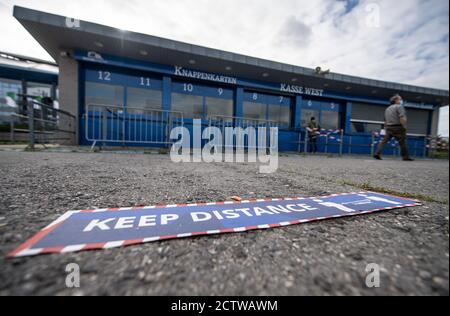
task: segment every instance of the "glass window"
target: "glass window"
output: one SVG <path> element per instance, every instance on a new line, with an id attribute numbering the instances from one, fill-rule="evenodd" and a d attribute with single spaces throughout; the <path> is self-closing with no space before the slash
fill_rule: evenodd
<path id="1" fill-rule="evenodd" d="M 3 130 L 9 130 L 9 123 L 11 120 L 11 115 L 17 111 L 19 98 L 18 94 L 22 93 L 22 86 L 20 81 L 16 81 L 7 79 L 0 78 L 0 126 L 7 123 L 6 129 Z"/>
<path id="2" fill-rule="evenodd" d="M 124 89 L 122 86 L 118 86 L 91 82 L 86 82 L 86 106 L 91 105 L 98 105 L 119 106 L 123 106 L 124 94 Z"/>
<path id="3" fill-rule="evenodd" d="M 357 133 L 364 133 L 365 131 L 365 124 L 361 122 L 352 122 L 351 124 L 352 132 Z"/>
<path id="4" fill-rule="evenodd" d="M 265 104 L 249 102 L 244 102 L 243 105 L 243 115 L 245 119 L 264 120 L 266 120 L 267 105 Z"/>
<path id="5" fill-rule="evenodd" d="M 253 92 L 247 92 L 244 94 L 243 113 L 243 117 L 247 119 L 268 121 L 272 122 L 281 127 L 289 128 L 291 125 L 291 98 L 283 96 L 272 95 Z"/>
<path id="6" fill-rule="evenodd" d="M 199 96 L 189 95 L 176 93 L 172 93 L 172 111 L 179 112 L 183 113 L 183 117 L 189 119 L 203 119 L 203 97 Z"/>
<path id="7" fill-rule="evenodd" d="M 340 117 L 339 112 L 331 111 L 322 111 L 321 113 L 321 117 L 320 122 L 321 128 L 328 129 L 332 129 L 336 130 L 340 128 Z"/>
<path id="8" fill-rule="evenodd" d="M 378 133 L 384 128 L 384 124 L 380 124 L 367 122 L 351 122 L 352 132 L 357 133 Z"/>
<path id="9" fill-rule="evenodd" d="M 207 97 L 205 98 L 206 106 L 206 112 L 207 118 L 215 117 L 220 116 L 232 117 L 234 112 L 233 104 L 232 100 L 221 99 L 215 98 Z"/>
<path id="10" fill-rule="evenodd" d="M 312 117 L 315 117 L 317 122 L 319 122 L 320 111 L 318 110 L 306 109 L 302 109 L 301 112 L 301 126 L 304 127 L 304 128 L 308 126 L 310 122 Z"/>
<path id="11" fill-rule="evenodd" d="M 162 110 L 162 92 L 160 91 L 147 89 L 133 88 L 128 87 L 127 90 L 127 108 L 130 109 L 132 108 L 136 110 Z"/>
<path id="12" fill-rule="evenodd" d="M 51 97 L 52 95 L 52 87 L 53 86 L 40 83 L 36 83 L 31 82 L 27 83 L 27 94 L 30 95 L 37 97 L 39 99 L 46 97 Z"/>
<path id="13" fill-rule="evenodd" d="M 271 121 L 275 121 L 281 126 L 285 126 L 289 127 L 290 125 L 290 107 L 286 106 L 268 104 L 268 120 Z"/>
<path id="14" fill-rule="evenodd" d="M 368 123 L 366 125 L 366 132 L 369 133 L 380 133 L 380 131 L 384 128 L 384 124 L 380 124 Z"/>
<path id="15" fill-rule="evenodd" d="M 11 80 L 7 79 L 0 78 L 0 103 L 3 107 L 3 105 L 13 107 L 17 107 L 16 103 L 19 99 L 18 93 L 19 94 L 23 93 L 22 92 L 22 85 L 20 81 Z"/>

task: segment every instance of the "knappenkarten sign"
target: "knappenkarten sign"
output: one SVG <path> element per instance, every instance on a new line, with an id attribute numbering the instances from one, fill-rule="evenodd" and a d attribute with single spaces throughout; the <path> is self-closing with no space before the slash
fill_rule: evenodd
<path id="1" fill-rule="evenodd" d="M 62 253 L 98 249 L 105 249 L 172 239 L 214 234 L 243 232 L 253 230 L 274 228 L 328 219 L 367 214 L 376 212 L 420 205 L 418 201 L 369 192 L 357 192 L 318 197 L 252 200 L 239 202 L 229 202 L 165 205 L 145 207 L 75 211 L 68 212 L 9 254 L 9 257 L 18 257 L 52 253 Z"/>

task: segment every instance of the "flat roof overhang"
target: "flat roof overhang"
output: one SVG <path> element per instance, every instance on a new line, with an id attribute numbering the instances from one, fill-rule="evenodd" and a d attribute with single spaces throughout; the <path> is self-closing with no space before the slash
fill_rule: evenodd
<path id="1" fill-rule="evenodd" d="M 223 74 L 257 81 L 301 85 L 354 96 L 369 97 L 388 100 L 394 93 L 399 93 L 410 102 L 443 106 L 449 104 L 449 91 L 415 86 L 357 77 L 334 73 L 326 75 L 317 75 L 313 69 L 290 65 L 185 43 L 134 32 L 126 31 L 111 27 L 83 21 L 76 21 L 70 18 L 15 6 L 13 15 L 54 59 L 58 64 L 61 51 L 71 51 L 77 49 L 165 65 L 175 65 L 206 72 Z"/>

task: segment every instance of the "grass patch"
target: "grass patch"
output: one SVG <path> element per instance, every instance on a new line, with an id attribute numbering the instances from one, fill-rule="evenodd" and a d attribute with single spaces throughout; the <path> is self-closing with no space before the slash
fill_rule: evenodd
<path id="1" fill-rule="evenodd" d="M 341 184 L 350 186 L 367 191 L 370 191 L 385 194 L 392 195 L 405 198 L 419 200 L 425 202 L 437 203 L 442 204 L 448 204 L 448 201 L 444 201 L 438 200 L 430 196 L 421 194 L 413 194 L 405 192 L 401 192 L 384 188 L 372 186 L 371 184 L 367 183 L 360 184 L 347 181 L 342 181 Z"/>
<path id="2" fill-rule="evenodd" d="M 0 141 L 0 145 L 24 145 L 28 144 L 28 141 L 24 140 L 25 141 L 10 141 L 2 140 L 4 141 Z"/>
<path id="3" fill-rule="evenodd" d="M 23 150 L 26 152 L 42 152 L 46 149 L 42 148 L 40 148 L 34 147 L 36 148 L 27 147 Z"/>
<path id="4" fill-rule="evenodd" d="M 431 155 L 431 158 L 438 159 L 448 160 L 449 158 L 449 152 L 436 152 Z"/>

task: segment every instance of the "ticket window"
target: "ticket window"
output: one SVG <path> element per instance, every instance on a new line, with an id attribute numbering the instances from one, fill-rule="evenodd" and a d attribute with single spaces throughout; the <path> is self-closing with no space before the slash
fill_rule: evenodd
<path id="1" fill-rule="evenodd" d="M 341 129 L 341 105 L 337 103 L 324 101 L 304 100 L 301 112 L 301 123 L 303 128 L 306 128 L 309 124 L 312 117 L 314 117 L 319 126 L 323 129 L 332 130 L 336 130 Z"/>
<path id="2" fill-rule="evenodd" d="M 203 99 L 201 96 L 189 95 L 177 93 L 172 93 L 172 106 L 171 110 L 175 112 L 183 113 L 183 118 L 188 119 L 203 119 Z"/>
<path id="3" fill-rule="evenodd" d="M 162 91 L 129 87 L 127 89 L 127 110 L 130 112 L 131 109 L 134 113 L 139 113 L 143 114 L 145 113 L 160 112 L 162 109 Z"/>
<path id="4" fill-rule="evenodd" d="M 85 105 L 90 109 L 97 107 L 98 108 L 112 107 L 111 108 L 123 107 L 124 101 L 124 87 L 122 86 L 91 82 L 86 82 L 85 97 Z"/>
<path id="5" fill-rule="evenodd" d="M 306 128 L 309 124 L 311 120 L 311 118 L 315 118 L 318 123 L 319 121 L 320 116 L 320 112 L 319 110 L 303 109 L 302 108 L 301 115 L 301 126 L 304 128 Z"/>
<path id="6" fill-rule="evenodd" d="M 267 104 L 248 102 L 244 102 L 243 107 L 243 115 L 245 119 L 256 120 L 267 120 Z"/>
<path id="7" fill-rule="evenodd" d="M 229 99 L 222 99 L 210 97 L 205 97 L 206 113 L 206 119 L 222 117 L 226 120 L 232 120 L 234 112 L 234 104 L 233 100 Z"/>
<path id="8" fill-rule="evenodd" d="M 340 113 L 335 111 L 322 111 L 321 114 L 321 128 L 325 129 L 329 129 L 335 130 L 340 129 Z"/>
<path id="9" fill-rule="evenodd" d="M 209 86 L 195 83 L 183 82 L 174 82 L 172 85 L 172 101 L 171 110 L 177 112 L 183 113 L 183 117 L 186 119 L 211 119 L 232 120 L 234 113 L 234 94 L 233 90 L 220 87 Z"/>
<path id="10" fill-rule="evenodd" d="M 269 121 L 274 123 L 281 127 L 289 128 L 291 125 L 291 99 L 287 97 L 248 92 L 244 94 L 243 113 L 243 117 L 246 119 L 264 121 Z"/>

